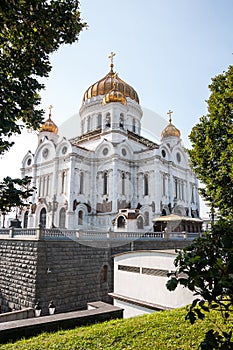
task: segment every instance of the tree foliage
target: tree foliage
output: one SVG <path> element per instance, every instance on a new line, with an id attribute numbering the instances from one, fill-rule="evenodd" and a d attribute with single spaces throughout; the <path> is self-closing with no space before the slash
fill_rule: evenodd
<path id="1" fill-rule="evenodd" d="M 192 148 L 189 152 L 193 169 L 200 180 L 205 186 L 201 191 L 205 199 L 215 207 L 222 216 L 229 217 L 233 217 L 233 150 L 233 66 L 230 66 L 227 72 L 224 72 L 212 79 L 211 85 L 209 87 L 211 92 L 208 102 L 208 114 L 202 117 L 197 125 L 191 131 L 190 137 Z"/>
<path id="2" fill-rule="evenodd" d="M 233 235 L 233 222 L 220 220 L 216 225 L 214 225 L 211 232 L 205 234 L 204 238 L 199 238 L 193 241 L 191 245 L 181 250 L 175 260 L 176 272 L 169 274 L 170 279 L 167 283 L 167 288 L 171 291 L 175 289 L 179 284 L 186 287 L 199 297 L 195 299 L 189 308 L 186 319 L 193 323 L 198 319 L 203 319 L 210 309 L 214 309 L 220 313 L 226 325 L 226 330 L 213 330 L 208 331 L 201 347 L 203 349 L 233 349 L 232 333 L 233 329 Z"/>
<path id="3" fill-rule="evenodd" d="M 211 309 L 221 314 L 226 329 L 218 329 L 216 325 L 205 334 L 205 338 L 200 345 L 202 350 L 213 349 L 233 349 L 233 220 L 233 135 L 233 66 L 229 66 L 228 71 L 216 76 L 209 87 L 211 92 L 208 102 L 208 114 L 202 117 L 197 125 L 191 130 L 190 139 L 193 147 L 189 152 L 192 168 L 205 187 L 201 189 L 201 193 L 211 206 L 212 214 L 214 208 L 218 210 L 220 219 L 205 236 L 197 239 L 189 246 L 180 251 L 175 261 L 176 272 L 169 274 L 170 278 L 167 284 L 167 288 L 172 291 L 179 285 L 185 286 L 198 296 L 189 307 L 186 319 L 193 323 L 198 319 L 204 319 Z"/>
<path id="4" fill-rule="evenodd" d="M 0 211 L 3 212 L 7 213 L 11 211 L 13 207 L 17 207 L 25 205 L 27 198 L 31 196 L 33 192 L 34 188 L 30 186 L 31 182 L 31 177 L 26 176 L 22 179 L 13 179 L 9 177 L 5 177 L 1 183 L 0 184 Z"/>
<path id="5" fill-rule="evenodd" d="M 14 207 L 18 207 L 23 206 L 27 204 L 27 200 L 32 194 L 34 190 L 34 189 L 31 185 L 31 177 L 26 176 L 22 179 L 18 179 L 18 178 L 13 179 L 9 177 L 5 177 L 1 183 L 0 184 L 0 211 L 4 218 L 5 220 L 5 215 L 11 211 Z M 3 228 L 4 226 L 4 219 L 3 221 Z"/>
<path id="6" fill-rule="evenodd" d="M 70 44 L 76 41 L 80 32 L 87 25 L 81 21 L 79 9 L 79 1 L 75 0 L 2 0 L 0 3 L 0 108 L 1 112 L 0 125 L 0 154 L 2 154 L 10 148 L 13 144 L 8 138 L 14 134 L 20 134 L 23 126 L 31 128 L 38 129 L 42 121 L 43 110 L 39 109 L 40 100 L 39 91 L 45 87 L 39 79 L 43 77 L 47 77 L 51 69 L 50 60 L 49 55 L 55 51 L 63 44 Z"/>

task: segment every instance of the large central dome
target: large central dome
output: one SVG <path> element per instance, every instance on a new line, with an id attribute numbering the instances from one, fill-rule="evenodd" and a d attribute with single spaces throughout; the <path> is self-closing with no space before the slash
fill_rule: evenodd
<path id="1" fill-rule="evenodd" d="M 92 97 L 101 95 L 105 95 L 115 88 L 113 87 L 117 85 L 117 90 L 121 93 L 126 97 L 128 97 L 135 101 L 139 104 L 139 100 L 137 92 L 128 84 L 118 77 L 113 70 L 113 63 L 111 63 L 109 73 L 100 80 L 95 83 L 88 88 L 84 94 L 83 98 L 83 102 L 87 101 L 87 100 L 92 98 Z"/>

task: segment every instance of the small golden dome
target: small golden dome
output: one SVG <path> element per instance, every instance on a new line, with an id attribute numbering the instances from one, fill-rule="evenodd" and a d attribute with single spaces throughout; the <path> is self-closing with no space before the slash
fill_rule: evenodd
<path id="1" fill-rule="evenodd" d="M 178 138 L 180 138 L 180 131 L 172 124 L 171 115 L 174 112 L 170 111 L 166 114 L 169 114 L 169 123 L 162 132 L 161 135 L 162 139 L 165 138 L 171 137 L 174 136 Z"/>
<path id="2" fill-rule="evenodd" d="M 108 94 L 110 91 L 114 89 L 114 83 L 116 80 L 117 87 L 117 91 L 121 93 L 125 98 L 128 97 L 135 101 L 139 104 L 139 99 L 136 91 L 130 85 L 125 82 L 120 78 L 115 76 L 113 69 L 114 66 L 111 59 L 110 69 L 109 73 L 104 77 L 89 87 L 84 94 L 83 98 L 83 102 L 84 102 L 91 98 L 95 96 L 104 95 Z"/>
<path id="3" fill-rule="evenodd" d="M 54 122 L 52 121 L 51 116 L 51 112 L 52 106 L 50 106 L 50 110 L 49 117 L 44 123 L 41 127 L 40 130 L 40 132 L 50 132 L 56 134 L 58 133 L 58 128 Z"/>
<path id="4" fill-rule="evenodd" d="M 180 132 L 171 122 L 162 132 L 162 138 L 166 138 L 172 136 L 174 136 L 180 138 Z"/>
<path id="5" fill-rule="evenodd" d="M 127 103 L 126 97 L 118 90 L 117 85 L 117 75 L 115 72 L 114 77 L 114 85 L 113 89 L 108 92 L 104 97 L 102 103 L 104 105 L 108 103 L 115 102 L 119 102 L 123 104 L 124 105 L 128 104 Z"/>
<path id="6" fill-rule="evenodd" d="M 125 97 L 120 91 L 114 89 L 112 90 L 104 96 L 102 103 L 104 105 L 108 103 L 115 102 L 119 102 L 126 106 L 127 102 L 127 101 Z"/>

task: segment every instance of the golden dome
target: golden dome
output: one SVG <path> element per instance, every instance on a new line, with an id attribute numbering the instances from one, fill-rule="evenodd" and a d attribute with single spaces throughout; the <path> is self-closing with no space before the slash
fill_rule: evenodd
<path id="1" fill-rule="evenodd" d="M 84 94 L 83 98 L 83 102 L 84 102 L 91 98 L 95 96 L 103 95 L 107 95 L 110 91 L 114 90 L 114 82 L 116 82 L 117 86 L 117 91 L 121 93 L 124 97 L 128 97 L 135 101 L 139 104 L 139 99 L 136 91 L 132 87 L 117 76 L 115 78 L 115 74 L 113 70 L 113 63 L 111 63 L 110 66 L 110 70 L 108 74 L 103 77 L 103 78 L 92 85 L 88 88 Z"/>
<path id="2" fill-rule="evenodd" d="M 56 134 L 58 133 L 58 128 L 54 122 L 52 121 L 51 116 L 51 112 L 52 106 L 50 106 L 50 110 L 49 117 L 44 123 L 41 127 L 40 130 L 40 132 L 50 132 Z"/>
<path id="3" fill-rule="evenodd" d="M 174 136 L 178 138 L 180 138 L 180 131 L 172 124 L 171 115 L 174 112 L 170 111 L 166 114 L 169 114 L 169 123 L 162 132 L 161 134 L 162 138 L 165 138 Z"/>
<path id="4" fill-rule="evenodd" d="M 127 103 L 126 97 L 118 90 L 117 85 L 117 75 L 115 72 L 114 77 L 114 85 L 113 89 L 108 92 L 104 97 L 102 103 L 104 105 L 108 103 L 115 102 L 119 102 L 123 104 L 124 105 L 128 104 Z"/>

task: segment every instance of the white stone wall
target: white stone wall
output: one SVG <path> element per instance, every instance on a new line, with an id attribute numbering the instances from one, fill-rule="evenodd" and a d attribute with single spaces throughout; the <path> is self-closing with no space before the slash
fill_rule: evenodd
<path id="1" fill-rule="evenodd" d="M 115 257 L 114 260 L 114 294 L 130 300 L 131 299 L 138 301 L 139 306 L 129 302 L 123 301 L 125 303 L 125 317 L 134 316 L 144 313 L 153 312 L 146 306 L 142 306 L 149 303 L 162 308 L 178 308 L 190 304 L 194 297 L 190 291 L 183 287 L 179 286 L 175 291 L 171 292 L 166 288 L 166 283 L 168 279 L 165 275 L 169 271 L 175 270 L 173 262 L 176 256 L 175 252 L 149 251 L 138 251 L 121 254 Z M 122 304 L 122 300 L 116 298 L 114 301 L 114 305 L 118 305 Z M 145 269 L 149 269 L 155 275 L 144 273 Z M 130 272 L 134 268 L 138 268 L 139 272 Z M 163 276 L 158 275 L 163 271 Z M 121 266 L 123 266 L 125 270 L 121 270 Z"/>

